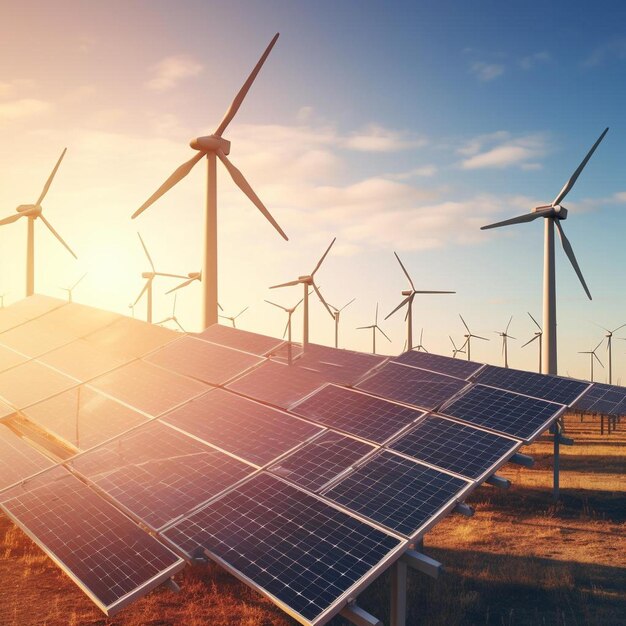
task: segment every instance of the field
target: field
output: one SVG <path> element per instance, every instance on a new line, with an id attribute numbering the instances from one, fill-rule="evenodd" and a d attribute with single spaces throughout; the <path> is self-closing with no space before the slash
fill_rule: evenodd
<path id="1" fill-rule="evenodd" d="M 535 457 L 536 464 L 532 470 L 508 466 L 500 473 L 514 482 L 508 492 L 485 486 L 476 491 L 469 503 L 477 510 L 472 519 L 452 515 L 427 535 L 425 552 L 443 563 L 447 571 L 437 582 L 412 573 L 409 582 L 409 624 L 421 626 L 475 624 L 504 626 L 523 625 L 626 625 L 626 423 L 622 423 L 613 434 L 600 436 L 598 421 L 569 415 L 566 420 L 567 435 L 575 438 L 576 446 L 562 449 L 561 501 L 554 505 L 551 494 L 551 444 L 543 440 L 522 451 Z M 127 625 L 132 626 L 182 625 L 187 626 L 284 626 L 295 624 L 270 603 L 213 565 L 188 569 L 178 578 L 182 594 L 160 589 L 110 620 L 103 617 L 71 582 L 29 540 L 4 517 L 0 516 L 0 625 L 15 626 Z M 388 582 L 383 576 L 358 599 L 360 604 L 388 624 Z M 344 625 L 342 619 L 335 619 L 332 626 Z"/>

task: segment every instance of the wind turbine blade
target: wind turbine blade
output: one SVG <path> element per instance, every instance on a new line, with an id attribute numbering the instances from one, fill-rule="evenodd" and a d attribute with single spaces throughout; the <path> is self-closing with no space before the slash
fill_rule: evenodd
<path id="1" fill-rule="evenodd" d="M 459 313 L 459 316 L 464 326 L 469 334 L 471 334 L 471 332 L 468 326 L 465 321 Z"/>
<path id="2" fill-rule="evenodd" d="M 304 300 L 304 298 L 301 298 L 295 306 L 294 309 L 294 313 L 295 311 Z"/>
<path id="3" fill-rule="evenodd" d="M 511 316 L 509 321 L 505 329 L 505 334 L 508 334 L 508 332 L 510 325 L 512 321 L 512 317 L 514 316 Z"/>
<path id="4" fill-rule="evenodd" d="M 64 148 L 57 162 L 44 186 L 42 191 L 36 203 L 36 206 L 40 206 L 45 197 L 55 176 L 63 158 L 66 152 L 67 148 Z"/>
<path id="5" fill-rule="evenodd" d="M 394 250 L 394 254 L 400 265 L 410 284 L 413 291 L 415 291 L 415 288 L 412 280 L 405 267 L 396 252 Z"/>
<path id="6" fill-rule="evenodd" d="M 417 294 L 454 294 L 457 292 L 453 291 L 444 291 L 436 290 L 438 291 L 430 290 L 419 290 L 414 292 Z"/>
<path id="7" fill-rule="evenodd" d="M 378 314 L 379 304 L 377 301 L 376 305 L 375 316 L 375 325 L 377 325 L 378 321 Z"/>
<path id="8" fill-rule="evenodd" d="M 249 76 L 235 97 L 214 134 L 220 137 L 236 114 L 260 70 L 276 42 L 279 36 L 277 32 Z"/>
<path id="9" fill-rule="evenodd" d="M 405 299 L 384 318 L 386 320 L 405 305 L 411 300 L 412 296 L 407 296 Z"/>
<path id="10" fill-rule="evenodd" d="M 564 232 L 559 220 L 557 218 L 555 221 L 561 242 L 562 246 L 574 269 L 589 299 L 592 300 L 592 297 L 587 286 L 574 254 L 572 247 Z"/>
<path id="11" fill-rule="evenodd" d="M 510 335 L 506 335 L 507 337 L 507 338 L 515 340 L 517 340 L 517 338 L 514 338 L 516 337 Z"/>
<path id="12" fill-rule="evenodd" d="M 252 202 L 286 241 L 288 237 L 258 197 L 241 172 L 228 158 L 219 148 L 216 153 L 228 171 L 231 177 L 235 183 Z"/>
<path id="13" fill-rule="evenodd" d="M 11 223 L 17 221 L 20 217 L 24 217 L 26 216 L 22 213 L 17 213 L 14 215 L 12 215 L 1 220 L 0 221 L 0 226 L 3 225 Z"/>
<path id="14" fill-rule="evenodd" d="M 542 333 L 542 329 L 541 327 L 533 316 L 528 312 L 528 314 L 531 319 L 535 324 Z"/>
<path id="15" fill-rule="evenodd" d="M 374 327 L 379 330 L 386 339 L 390 342 L 392 342 L 392 341 L 382 329 L 377 325 Z"/>
<path id="16" fill-rule="evenodd" d="M 604 368 L 604 366 L 597 355 L 596 355 L 594 351 L 592 354 L 593 359 L 594 357 L 600 365 L 600 366 Z"/>
<path id="17" fill-rule="evenodd" d="M 156 273 L 156 270 L 152 259 L 142 237 L 138 231 L 137 233 L 139 238 L 142 246 L 146 255 L 150 265 L 154 273 Z"/>
<path id="18" fill-rule="evenodd" d="M 72 290 L 86 277 L 87 273 L 84 273 L 71 287 Z"/>
<path id="19" fill-rule="evenodd" d="M 57 232 L 43 215 L 44 214 L 40 214 L 40 218 L 46 226 L 57 239 L 70 253 L 76 260 L 77 258 L 76 254 L 73 251 Z"/>
<path id="20" fill-rule="evenodd" d="M 552 203 L 553 206 L 560 204 L 572 188 L 580 174 L 586 165 L 596 149 L 610 128 L 607 127 L 602 133 L 585 157 L 576 170 L 565 184 Z"/>
<path id="21" fill-rule="evenodd" d="M 292 281 L 276 285 L 269 287 L 270 289 L 281 288 L 281 287 L 294 286 L 300 284 L 300 280 L 296 280 Z"/>
<path id="22" fill-rule="evenodd" d="M 456 350 L 456 346 L 454 342 L 454 341 L 450 335 L 449 334 L 449 338 L 455 350 Z"/>
<path id="23" fill-rule="evenodd" d="M 622 324 L 622 325 L 618 327 L 612 331 L 609 331 L 613 333 L 614 333 L 623 328 L 626 326 L 626 324 Z"/>
<path id="24" fill-rule="evenodd" d="M 604 337 L 594 349 L 593 351 L 595 354 L 595 352 L 601 345 L 604 341 Z"/>
<path id="25" fill-rule="evenodd" d="M 197 279 L 189 279 L 171 289 L 166 292 L 166 296 L 174 292 L 187 286 L 196 280 Z"/>
<path id="26" fill-rule="evenodd" d="M 184 328 L 177 319 L 178 318 L 174 318 L 173 320 L 177 325 L 184 334 L 186 332 Z"/>
<path id="27" fill-rule="evenodd" d="M 356 329 L 370 329 L 374 327 L 373 325 L 368 325 L 370 326 L 356 327 Z"/>
<path id="28" fill-rule="evenodd" d="M 287 333 L 290 321 L 289 318 L 288 320 L 285 327 L 282 337 L 284 339 Z"/>
<path id="29" fill-rule="evenodd" d="M 136 306 L 138 302 L 147 290 L 150 283 L 150 279 L 148 279 L 145 284 L 143 288 L 133 304 L 133 306 Z"/>
<path id="30" fill-rule="evenodd" d="M 154 272 L 155 276 L 159 276 L 163 277 L 174 278 L 184 279 L 187 277 L 183 275 L 182 275 L 160 272 L 156 272 L 156 271 Z"/>
<path id="31" fill-rule="evenodd" d="M 423 327 L 420 332 L 420 345 L 422 345 L 423 339 Z"/>
<path id="32" fill-rule="evenodd" d="M 186 177 L 194 166 L 205 156 L 205 152 L 198 152 L 193 158 L 187 161 L 177 168 L 159 188 L 150 197 L 130 218 L 134 219 L 157 200 L 185 177 Z"/>
<path id="33" fill-rule="evenodd" d="M 338 310 L 339 313 L 345 309 L 357 299 L 355 298 L 354 298 L 351 300 Z"/>
<path id="34" fill-rule="evenodd" d="M 537 339 L 539 339 L 539 335 L 536 335 L 520 347 L 522 348 L 528 345 Z"/>
<path id="35" fill-rule="evenodd" d="M 486 230 L 504 226 L 522 223 L 530 222 L 544 215 L 540 212 L 531 212 L 526 214 L 484 226 L 481 227 L 481 230 Z"/>
<path id="36" fill-rule="evenodd" d="M 249 307 L 247 306 L 235 316 L 234 315 L 234 319 L 236 319 L 240 316 L 246 311 L 247 311 Z"/>
<path id="37" fill-rule="evenodd" d="M 490 341 L 490 339 L 475 335 L 472 334 L 471 336 L 475 338 L 487 341 Z"/>
<path id="38" fill-rule="evenodd" d="M 270 301 L 266 300 L 264 300 L 265 302 L 274 306 L 284 311 L 286 311 L 286 308 L 280 305 Z"/>
<path id="39" fill-rule="evenodd" d="M 315 274 L 321 266 L 323 262 L 336 240 L 336 237 L 334 237 L 330 244 L 318 262 L 311 274 L 311 276 L 314 276 Z"/>
<path id="40" fill-rule="evenodd" d="M 318 296 L 318 297 L 332 318 L 334 319 L 334 316 L 328 304 L 323 297 L 320 290 L 319 289 L 315 283 L 312 283 L 312 286 Z"/>
<path id="41" fill-rule="evenodd" d="M 175 315 L 177 300 L 177 293 L 174 294 L 173 306 L 173 310 L 172 314 L 174 319 L 175 319 Z"/>

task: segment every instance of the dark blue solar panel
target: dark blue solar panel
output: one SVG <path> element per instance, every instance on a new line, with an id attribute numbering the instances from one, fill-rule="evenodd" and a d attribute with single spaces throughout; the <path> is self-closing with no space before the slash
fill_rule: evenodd
<path id="1" fill-rule="evenodd" d="M 292 411 L 314 421 L 377 443 L 382 443 L 424 414 L 424 412 L 360 392 L 335 385 L 327 385 L 291 409 Z"/>
<path id="2" fill-rule="evenodd" d="M 419 460 L 436 465 L 444 469 L 475 479 L 480 477 L 500 462 L 505 455 L 510 454 L 519 446 L 519 442 L 436 416 L 429 415 L 391 444 L 390 448 Z"/>
<path id="3" fill-rule="evenodd" d="M 467 380 L 481 368 L 483 364 L 465 360 L 414 350 L 410 350 L 392 359 L 393 361 L 407 365 L 445 374 Z"/>
<path id="4" fill-rule="evenodd" d="M 595 414 L 612 415 L 618 416 L 626 414 L 626 388 L 624 387 L 598 383 L 594 383 L 590 388 L 575 404 L 573 408 L 579 411 Z"/>
<path id="5" fill-rule="evenodd" d="M 441 413 L 468 422 L 523 439 L 528 441 L 546 429 L 549 423 L 561 413 L 564 407 L 558 404 L 505 391 L 481 385 L 476 385 L 460 397 L 441 409 Z"/>
<path id="6" fill-rule="evenodd" d="M 476 375 L 475 381 L 479 383 L 562 404 L 570 405 L 587 389 L 588 383 L 572 379 L 488 365 Z"/>
<path id="7" fill-rule="evenodd" d="M 391 452 L 385 451 L 368 461 L 324 493 L 326 497 L 391 529 L 411 537 L 443 507 L 456 500 L 467 486 L 469 482 L 399 456 Z"/>
<path id="8" fill-rule="evenodd" d="M 435 409 L 458 393 L 467 385 L 466 381 L 400 364 L 391 362 L 384 366 L 373 375 L 356 386 L 360 389 L 390 399 L 431 410 Z"/>
<path id="9" fill-rule="evenodd" d="M 205 550 L 209 556 L 220 559 L 225 565 L 245 576 L 252 586 L 275 597 L 309 622 L 315 622 L 340 610 L 341 606 L 332 607 L 343 597 L 343 604 L 347 602 L 346 594 L 387 557 L 402 545 L 401 541 L 338 510 L 319 499 L 268 474 L 260 474 L 166 531 L 165 536 L 186 553 L 192 555 Z"/>

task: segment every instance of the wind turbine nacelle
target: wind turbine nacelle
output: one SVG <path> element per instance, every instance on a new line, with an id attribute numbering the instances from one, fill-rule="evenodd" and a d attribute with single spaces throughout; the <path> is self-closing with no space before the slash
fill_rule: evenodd
<path id="1" fill-rule="evenodd" d="M 36 205 L 30 204 L 23 204 L 25 205 L 20 205 L 16 208 L 16 212 L 20 213 L 24 213 L 28 212 L 37 215 L 41 214 L 41 208 Z"/>
<path id="2" fill-rule="evenodd" d="M 555 217 L 556 217 L 561 220 L 566 219 L 568 212 L 566 208 L 560 205 L 555 205 L 554 208 L 555 213 Z"/>
<path id="3" fill-rule="evenodd" d="M 154 278 L 155 274 L 152 272 L 143 272 L 142 274 L 142 278 L 147 279 Z"/>
<path id="4" fill-rule="evenodd" d="M 190 147 L 196 150 L 204 152 L 215 152 L 220 149 L 227 156 L 230 152 L 230 142 L 220 137 L 213 135 L 200 137 L 190 140 Z"/>
<path id="5" fill-rule="evenodd" d="M 199 272 L 192 272 L 188 273 L 188 278 L 193 279 L 199 279 L 201 275 L 201 273 Z"/>
<path id="6" fill-rule="evenodd" d="M 303 275 L 305 276 L 299 276 L 298 279 L 301 283 L 310 284 L 312 284 L 313 281 L 312 276 L 308 275 Z"/>
<path id="7" fill-rule="evenodd" d="M 408 296 L 412 295 L 413 292 L 410 290 L 404 290 L 400 293 L 404 296 Z"/>

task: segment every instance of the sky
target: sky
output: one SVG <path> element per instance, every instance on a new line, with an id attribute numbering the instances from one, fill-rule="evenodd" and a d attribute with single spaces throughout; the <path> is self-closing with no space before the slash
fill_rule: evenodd
<path id="1" fill-rule="evenodd" d="M 69 148 L 44 204 L 44 214 L 79 256 L 76 262 L 38 220 L 36 227 L 36 292 L 65 298 L 61 289 L 87 274 L 74 293 L 75 301 L 128 314 L 143 285 L 141 272 L 149 269 L 136 233 L 141 232 L 159 271 L 184 274 L 200 270 L 206 172 L 202 164 L 135 221 L 129 218 L 177 166 L 194 155 L 188 141 L 213 132 L 239 88 L 276 31 L 281 36 L 225 136 L 232 144 L 230 156 L 290 238 L 285 243 L 218 164 L 219 299 L 228 316 L 250 307 L 237 321 L 241 328 L 280 336 L 286 317 L 263 299 L 293 306 L 301 297 L 299 287 L 268 291 L 268 287 L 310 272 L 332 239 L 338 240 L 316 277 L 328 302 L 338 306 L 357 298 L 341 317 L 341 346 L 361 350 L 371 350 L 371 334 L 355 327 L 372 324 L 378 301 L 379 323 L 393 342 L 378 338 L 377 347 L 388 355 L 401 352 L 407 334 L 402 312 L 382 320 L 400 301 L 408 284 L 392 252 L 398 252 L 419 290 L 455 290 L 455 294 L 415 298 L 414 327 L 428 350 L 450 355 L 449 335 L 462 344 L 461 314 L 474 332 L 490 339 L 472 344 L 473 359 L 502 364 L 499 335 L 511 316 L 509 355 L 511 367 L 537 369 L 537 343 L 520 348 L 535 332 L 528 311 L 541 322 L 543 221 L 483 232 L 479 226 L 527 212 L 536 205 L 551 202 L 605 127 L 611 128 L 565 202 L 570 214 L 564 225 L 594 299 L 590 303 L 557 242 L 557 304 L 560 374 L 589 377 L 588 351 L 603 339 L 604 330 L 626 324 L 626 292 L 624 285 L 626 214 L 626 30 L 626 5 L 620 2 L 375 2 L 212 1 L 0 2 L 0 217 L 10 216 L 17 205 L 34 202 L 64 146 Z M 0 227 L 0 289 L 7 304 L 24 297 L 26 219 Z M 176 315 L 188 331 L 200 330 L 200 285 L 179 291 Z M 311 341 L 333 344 L 333 321 L 320 303 L 312 300 Z M 155 321 L 171 315 L 173 279 L 155 281 Z M 626 378 L 626 343 L 614 342 L 614 381 Z M 301 316 L 294 316 L 294 335 L 301 334 Z M 145 318 L 145 300 L 141 300 L 134 315 Z M 596 367 L 596 379 L 605 380 L 606 370 Z M 597 353 L 606 367 L 605 343 Z"/>

